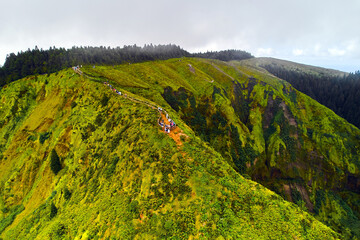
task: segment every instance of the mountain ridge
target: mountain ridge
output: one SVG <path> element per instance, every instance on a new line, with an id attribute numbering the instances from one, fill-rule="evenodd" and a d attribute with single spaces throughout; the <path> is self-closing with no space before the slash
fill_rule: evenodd
<path id="1" fill-rule="evenodd" d="M 358 224 L 356 202 L 359 196 L 350 188 L 340 194 L 332 189 L 334 185 L 347 183 L 347 169 L 355 179 L 359 176 L 359 167 L 350 156 L 358 156 L 358 149 L 338 155 L 345 144 L 356 144 L 359 130 L 311 99 L 293 89 L 289 83 L 275 78 L 268 73 L 238 62 L 227 63 L 214 60 L 183 58 L 161 61 L 113 66 L 83 66 L 82 71 L 93 79 L 78 75 L 69 69 L 50 75 L 33 76 L 11 83 L 2 89 L 0 113 L 2 117 L 0 132 L 2 138 L 0 168 L 5 174 L 0 178 L 2 196 L 0 206 L 5 211 L 1 212 L 2 237 L 10 238 L 104 238 L 112 236 L 119 238 L 162 238 L 166 237 L 193 238 L 260 238 L 349 238 L 355 235 Z M 152 102 L 166 110 L 188 138 L 180 136 L 181 147 L 158 127 L 158 111 L 119 96 L 102 83 L 106 80 L 122 93 Z M 306 164 L 308 148 L 315 160 L 323 166 L 304 174 L 301 164 Z M 55 175 L 50 168 L 52 150 L 57 151 L 62 169 Z M 309 207 L 308 200 L 313 204 L 313 215 L 336 231 L 331 230 L 305 211 Z M 338 168 L 339 173 L 334 172 L 335 179 L 328 183 L 316 171 L 322 172 L 327 177 Z M 291 159 L 295 153 L 304 159 L 299 166 Z M 336 128 L 344 132 L 342 137 L 335 131 L 331 137 L 324 134 Z M 292 177 L 291 181 L 281 178 L 285 168 Z M 259 184 L 248 180 L 249 176 L 278 193 L 273 192 Z M 265 185 L 257 175 L 261 176 L 274 181 Z M 311 138 L 308 130 L 304 126 L 314 125 Z M 306 149 L 302 151 L 295 147 L 299 144 Z M 327 208 L 326 201 L 330 202 L 333 209 Z M 288 198 L 299 206 L 283 200 Z M 316 124 L 321 124 L 322 128 L 315 128 Z M 335 219 L 327 219 L 331 214 Z M 325 113 L 327 118 L 319 116 Z M 325 151 L 331 145 L 330 152 Z M 289 150 L 294 146 L 295 152 Z"/>
<path id="2" fill-rule="evenodd" d="M 89 46 L 85 47 L 73 47 L 70 49 L 51 47 L 47 50 L 39 49 L 36 45 L 34 50 L 21 51 L 16 54 L 12 53 L 8 54 L 4 64 L 0 69 L 0 87 L 6 84 L 29 75 L 44 74 L 49 74 L 76 65 L 83 65 L 87 64 L 98 65 L 112 65 L 126 63 L 134 63 L 147 61 L 162 60 L 173 58 L 187 57 L 194 56 L 201 58 L 212 58 L 222 60 L 240 60 L 254 57 L 250 53 L 240 50 L 226 50 L 214 52 L 198 53 L 190 53 L 179 46 L 173 44 L 161 45 L 145 44 L 142 48 L 136 45 L 112 48 L 103 46 L 97 47 L 93 47 Z"/>

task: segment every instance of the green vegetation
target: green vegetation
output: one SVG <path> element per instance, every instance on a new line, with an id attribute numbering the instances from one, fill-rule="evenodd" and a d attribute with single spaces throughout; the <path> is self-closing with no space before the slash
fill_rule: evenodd
<path id="1" fill-rule="evenodd" d="M 29 77 L 12 83 L 1 89 L 0 128 L 0 145 L 2 156 L 0 163 L 0 209 L 12 209 L 15 205 L 25 207 L 11 218 L 14 211 L 1 211 L 0 220 L 7 223 L 0 235 L 3 239 L 177 239 L 330 239 L 358 237 L 359 215 L 357 204 L 359 200 L 356 182 L 359 177 L 359 130 L 313 100 L 292 88 L 289 84 L 242 62 L 225 63 L 217 60 L 182 58 L 128 65 L 83 67 L 84 76 L 80 76 L 69 69 L 47 76 Z M 160 106 L 166 110 L 179 127 L 178 139 L 163 132 L 157 123 L 160 113 L 143 102 Z M 110 90 L 102 81 L 107 81 L 124 94 L 120 96 Z M 51 163 L 53 158 L 58 160 L 54 171 Z M 140 100 L 134 102 L 130 97 Z"/>
<path id="2" fill-rule="evenodd" d="M 43 132 L 45 133 L 41 133 L 39 137 L 39 140 L 42 145 L 48 138 L 49 138 L 51 133 L 47 132 Z"/>
<path id="3" fill-rule="evenodd" d="M 358 103 L 360 100 L 360 72 L 350 73 L 350 74 L 330 69 L 326 69 L 303 65 L 282 60 L 265 58 L 258 58 L 249 60 L 252 64 L 256 64 L 265 69 L 276 76 L 285 80 L 298 90 L 306 94 L 334 111 L 334 112 L 359 128 L 360 126 L 360 111 L 358 111 Z"/>
<path id="4" fill-rule="evenodd" d="M 50 154 L 50 167 L 52 171 L 53 171 L 55 175 L 56 174 L 61 170 L 61 163 L 58 155 L 55 149 L 52 149 L 51 153 Z"/>
<path id="5" fill-rule="evenodd" d="M 50 219 L 54 218 L 57 214 L 58 210 L 54 204 L 55 203 L 51 203 L 50 208 L 50 217 L 49 215 Z"/>
<path id="6" fill-rule="evenodd" d="M 67 187 L 66 189 L 65 187 L 64 192 L 64 197 L 67 201 L 68 200 L 70 199 L 72 194 Z"/>
<path id="7" fill-rule="evenodd" d="M 15 206 L 11 212 L 5 217 L 0 221 L 0 233 L 1 233 L 10 225 L 11 225 L 14 220 L 16 216 L 24 210 L 24 206 L 22 205 L 17 205 L 19 206 Z"/>

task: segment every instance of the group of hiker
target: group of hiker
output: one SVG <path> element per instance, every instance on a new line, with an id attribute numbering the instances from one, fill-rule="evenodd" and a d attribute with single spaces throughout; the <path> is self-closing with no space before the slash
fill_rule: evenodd
<path id="1" fill-rule="evenodd" d="M 121 96 L 123 94 L 121 92 L 117 90 L 111 85 L 107 82 L 104 82 L 104 85 L 110 86 L 108 87 L 117 94 Z M 126 97 L 126 94 L 125 95 Z"/>
<path id="2" fill-rule="evenodd" d="M 160 114 L 160 117 L 158 123 L 164 130 L 166 133 L 170 133 L 171 130 L 175 128 L 176 128 L 176 126 L 175 122 L 171 119 L 170 118 L 167 112 L 162 109 L 163 108 L 159 107 L 157 108 Z M 121 96 L 121 95 L 125 96 L 123 97 L 127 97 L 127 94 L 122 94 L 123 93 L 117 90 L 108 82 L 104 82 L 104 85 L 108 86 L 109 88 L 117 94 Z M 166 124 L 164 120 L 163 118 L 162 120 L 162 116 L 163 110 L 165 113 L 166 118 L 169 123 L 170 124 Z M 75 68 L 74 70 L 76 71 Z"/>
<path id="3" fill-rule="evenodd" d="M 77 66 L 73 66 L 72 69 L 77 73 L 81 75 L 83 75 L 82 70 L 81 72 L 80 67 L 82 67 L 82 65 L 79 66 L 78 64 Z"/>
<path id="4" fill-rule="evenodd" d="M 72 69 L 75 71 L 81 70 L 79 69 L 83 66 L 81 65 L 79 66 L 78 64 L 77 66 L 73 66 Z"/>
<path id="5" fill-rule="evenodd" d="M 162 117 L 163 110 L 162 109 L 162 108 L 158 107 L 158 110 L 160 114 L 160 119 L 159 117 L 158 124 L 163 128 L 166 133 L 170 133 L 171 130 L 175 128 L 176 128 L 176 126 L 175 122 L 171 119 L 170 118 L 168 114 L 168 112 L 167 114 L 165 110 L 164 113 L 165 111 L 165 116 L 167 120 L 170 123 L 168 124 L 167 125 Z"/>

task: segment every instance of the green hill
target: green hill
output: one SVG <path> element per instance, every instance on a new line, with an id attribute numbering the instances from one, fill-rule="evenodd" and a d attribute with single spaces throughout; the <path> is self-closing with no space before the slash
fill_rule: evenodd
<path id="1" fill-rule="evenodd" d="M 288 71 L 292 71 L 296 72 L 296 71 L 304 73 L 311 75 L 321 76 L 336 77 L 343 77 L 348 75 L 348 73 L 337 70 L 313 66 L 304 64 L 300 64 L 295 62 L 273 58 L 263 57 L 259 57 L 261 58 L 253 58 L 242 62 L 248 62 L 250 66 L 256 66 L 266 68 L 269 66 L 280 68 Z"/>
<path id="2" fill-rule="evenodd" d="M 286 82 L 275 78 L 261 69 L 241 62 L 226 63 L 214 60 L 184 58 L 109 67 L 101 66 L 82 68 L 82 77 L 70 69 L 49 75 L 33 76 L 11 83 L 1 89 L 0 126 L 0 238 L 7 239 L 150 239 L 156 238 L 195 239 L 333 239 L 359 236 L 359 195 L 358 188 L 360 131 L 329 110 L 293 88 Z M 161 106 L 179 126 L 168 135 L 158 126 L 159 111 L 151 106 Z M 122 92 L 121 96 L 110 90 L 105 81 Z"/>
<path id="3" fill-rule="evenodd" d="M 360 109 L 358 104 L 360 101 L 360 72 L 358 71 L 354 73 L 347 73 L 334 70 L 310 66 L 272 58 L 254 58 L 243 62 L 247 62 L 251 66 L 257 66 L 266 70 L 270 73 L 290 83 L 293 87 L 302 92 L 334 111 L 338 115 L 342 117 L 359 128 L 360 126 Z"/>

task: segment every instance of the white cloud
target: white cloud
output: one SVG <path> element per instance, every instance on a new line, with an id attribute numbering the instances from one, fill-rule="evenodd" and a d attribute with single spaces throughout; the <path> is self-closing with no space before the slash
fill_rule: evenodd
<path id="1" fill-rule="evenodd" d="M 300 49 L 295 49 L 292 51 L 293 55 L 298 56 L 304 55 L 304 50 Z"/>
<path id="2" fill-rule="evenodd" d="M 258 57 L 264 56 L 268 56 L 272 55 L 274 51 L 273 50 L 272 48 L 258 48 L 256 51 L 255 55 Z"/>
<path id="3" fill-rule="evenodd" d="M 314 52 L 317 56 L 320 52 L 322 47 L 321 44 L 319 44 L 319 43 L 315 45 L 314 48 Z"/>
<path id="4" fill-rule="evenodd" d="M 358 46 L 357 41 L 352 41 L 354 40 L 350 41 L 347 43 L 346 50 L 349 51 L 356 51 L 357 46 L 357 44 Z"/>
<path id="5" fill-rule="evenodd" d="M 336 57 L 343 56 L 347 53 L 345 52 L 347 51 L 336 48 L 330 48 L 329 50 L 328 48 L 328 53 L 330 53 L 330 55 Z"/>

